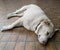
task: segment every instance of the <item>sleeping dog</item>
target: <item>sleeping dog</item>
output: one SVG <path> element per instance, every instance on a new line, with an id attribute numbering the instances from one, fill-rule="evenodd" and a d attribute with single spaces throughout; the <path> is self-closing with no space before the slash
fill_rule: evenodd
<path id="1" fill-rule="evenodd" d="M 26 5 L 21 8 L 18 10 L 7 15 L 8 19 L 9 18 L 16 16 L 22 16 L 20 18 L 10 25 L 4 26 L 1 28 L 1 31 L 7 30 L 11 29 L 15 27 L 19 24 L 21 25 L 19 26 L 23 26 L 28 30 L 34 31 L 38 36 L 38 39 L 41 44 L 45 45 L 46 44 L 48 39 L 51 38 L 52 38 L 53 34 L 54 36 L 54 31 L 58 31 L 56 30 L 55 29 L 53 23 L 51 21 L 40 7 L 34 4 L 29 4 L 31 5 Z"/>

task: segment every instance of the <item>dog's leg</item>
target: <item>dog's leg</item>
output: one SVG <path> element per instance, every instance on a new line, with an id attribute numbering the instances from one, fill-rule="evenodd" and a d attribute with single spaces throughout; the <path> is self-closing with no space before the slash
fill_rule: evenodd
<path id="1" fill-rule="evenodd" d="M 23 20 L 24 19 L 20 18 L 13 23 L 11 25 L 3 26 L 1 30 L 2 31 L 8 30 L 13 28 L 20 23 L 20 27 L 22 25 L 23 27 Z"/>
<path id="2" fill-rule="evenodd" d="M 23 7 L 19 9 L 12 13 L 18 14 L 26 10 L 27 8 L 28 10 L 29 5 L 25 5 L 27 6 L 23 6 Z"/>
<path id="3" fill-rule="evenodd" d="M 23 13 L 19 14 L 11 14 L 7 16 L 7 19 L 11 19 L 10 18 L 18 16 L 19 17 L 21 17 L 25 14 Z"/>
<path id="4" fill-rule="evenodd" d="M 24 14 L 24 10 L 26 10 L 29 6 L 30 5 L 25 5 L 27 6 L 24 6 L 18 10 L 17 10 L 14 12 L 8 14 L 7 17 L 8 18 L 15 16 L 22 16 Z"/>
<path id="5" fill-rule="evenodd" d="M 19 14 L 23 11 L 27 9 L 29 6 L 30 5 L 25 5 L 27 6 L 23 6 L 23 7 L 19 9 L 14 12 L 10 13 L 11 14 Z"/>

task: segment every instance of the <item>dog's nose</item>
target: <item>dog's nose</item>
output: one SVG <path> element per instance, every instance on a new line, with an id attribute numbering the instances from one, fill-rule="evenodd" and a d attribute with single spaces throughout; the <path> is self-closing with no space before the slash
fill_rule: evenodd
<path id="1" fill-rule="evenodd" d="M 47 43 L 44 41 L 43 40 L 41 44 L 44 45 Z"/>
<path id="2" fill-rule="evenodd" d="M 43 44 L 46 44 L 45 40 L 44 42 L 43 40 Z"/>

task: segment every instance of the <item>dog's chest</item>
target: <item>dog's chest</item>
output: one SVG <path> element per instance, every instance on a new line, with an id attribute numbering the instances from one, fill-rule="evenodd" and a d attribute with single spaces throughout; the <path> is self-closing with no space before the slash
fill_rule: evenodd
<path id="1" fill-rule="evenodd" d="M 34 19 L 26 19 L 25 21 L 24 19 L 23 25 L 26 29 L 31 30 L 32 24 L 32 23 Z"/>
<path id="2" fill-rule="evenodd" d="M 23 24 L 25 28 L 29 30 L 34 31 L 36 27 L 40 21 L 40 19 L 38 18 L 35 18 L 31 19 L 26 19 Z"/>

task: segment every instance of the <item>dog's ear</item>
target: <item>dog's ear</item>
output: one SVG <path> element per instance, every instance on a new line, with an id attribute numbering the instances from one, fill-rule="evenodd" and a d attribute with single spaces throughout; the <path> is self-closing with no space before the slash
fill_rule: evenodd
<path id="1" fill-rule="evenodd" d="M 55 33 L 60 31 L 60 29 L 55 29 L 54 32 Z"/>
<path id="2" fill-rule="evenodd" d="M 60 31 L 59 29 L 55 29 L 53 33 L 53 34 L 50 35 L 50 38 L 52 38 L 52 36 L 56 33 Z"/>
<path id="3" fill-rule="evenodd" d="M 46 25 L 50 25 L 50 22 L 48 20 L 44 20 L 44 22 Z"/>

